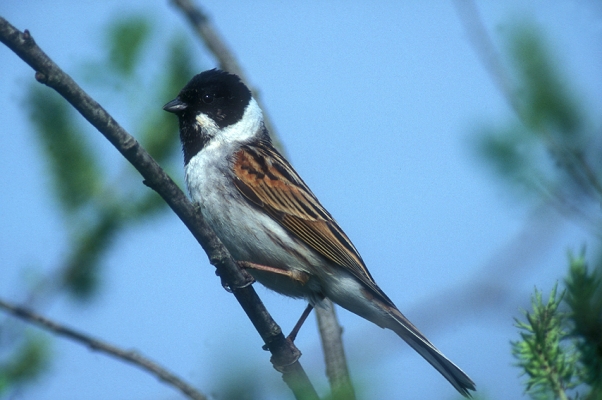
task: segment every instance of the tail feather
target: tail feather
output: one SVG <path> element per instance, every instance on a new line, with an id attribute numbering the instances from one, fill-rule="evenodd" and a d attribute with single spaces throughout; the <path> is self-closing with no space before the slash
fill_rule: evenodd
<path id="1" fill-rule="evenodd" d="M 476 390 L 474 382 L 463 371 L 447 358 L 423 335 L 418 330 L 404 315 L 396 309 L 390 309 L 389 314 L 398 324 L 388 327 L 394 331 L 436 369 L 454 386 L 459 393 L 466 397 L 472 397 L 468 390 Z"/>

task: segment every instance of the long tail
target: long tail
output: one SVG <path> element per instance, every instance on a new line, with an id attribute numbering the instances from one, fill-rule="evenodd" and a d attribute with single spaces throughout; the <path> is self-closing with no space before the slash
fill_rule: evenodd
<path id="1" fill-rule="evenodd" d="M 398 323 L 388 327 L 396 333 L 436 369 L 465 397 L 472 397 L 468 390 L 476 390 L 474 382 L 463 371 L 447 358 L 423 335 L 418 330 L 398 309 L 390 308 L 389 315 Z"/>

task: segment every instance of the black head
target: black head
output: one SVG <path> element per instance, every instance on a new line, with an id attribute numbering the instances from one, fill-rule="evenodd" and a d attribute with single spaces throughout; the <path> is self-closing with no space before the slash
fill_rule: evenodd
<path id="1" fill-rule="evenodd" d="M 198 114 L 204 114 L 216 123 L 219 128 L 223 128 L 239 121 L 251 99 L 251 93 L 238 76 L 221 70 L 213 69 L 201 73 L 193 77 L 176 98 L 165 105 L 164 110 L 174 113 L 181 119 L 195 119 Z"/>
<path id="2" fill-rule="evenodd" d="M 176 98 L 165 105 L 163 109 L 178 116 L 180 128 L 180 137 L 183 148 L 185 165 L 204 147 L 211 138 L 218 134 L 219 130 L 239 122 L 242 118 L 246 108 L 252 99 L 250 90 L 244 85 L 238 76 L 221 70 L 213 69 L 201 73 L 193 77 L 190 81 L 180 92 Z"/>

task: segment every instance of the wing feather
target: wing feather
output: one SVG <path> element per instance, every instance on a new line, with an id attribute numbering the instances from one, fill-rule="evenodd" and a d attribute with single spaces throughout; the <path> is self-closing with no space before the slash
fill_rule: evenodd
<path id="1" fill-rule="evenodd" d="M 269 142 L 263 140 L 256 143 L 245 145 L 233 156 L 234 184 L 248 201 L 261 208 L 282 226 L 317 252 L 335 264 L 344 268 L 355 276 L 369 289 L 386 303 L 393 305 L 391 301 L 378 287 L 367 269 L 361 257 L 349 239 L 336 222 L 290 165 Z"/>

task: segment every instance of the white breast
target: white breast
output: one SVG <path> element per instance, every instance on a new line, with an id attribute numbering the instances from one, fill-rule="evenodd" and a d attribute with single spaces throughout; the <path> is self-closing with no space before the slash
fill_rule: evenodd
<path id="1" fill-rule="evenodd" d="M 233 173 L 229 163 L 230 156 L 237 150 L 237 146 L 216 141 L 212 141 L 195 156 L 191 159 L 185 169 L 187 186 L 193 201 L 199 204 L 203 216 L 235 259 L 287 270 L 291 269 L 311 273 L 323 262 L 322 258 L 293 237 L 273 219 L 245 199 L 232 182 Z M 305 297 L 312 301 L 321 290 L 313 280 L 305 286 L 273 274 L 269 276 L 253 274 L 261 283 L 270 288 L 286 295 L 294 297 Z"/>
<path id="2" fill-rule="evenodd" d="M 231 164 L 231 158 L 240 148 L 241 144 L 248 142 L 258 135 L 263 128 L 262 112 L 253 98 L 245 110 L 243 118 L 237 123 L 220 130 L 216 124 L 202 115 L 197 116 L 197 122 L 201 125 L 209 140 L 205 147 L 189 161 L 185 168 L 186 183 L 193 201 L 199 204 L 203 216 L 235 259 L 286 270 L 294 270 L 309 273 L 313 276 L 305 285 L 279 274 L 250 271 L 262 284 L 283 294 L 294 297 L 304 297 L 314 303 L 322 291 L 318 280 L 313 278 L 317 271 L 324 271 L 320 266 L 324 261 L 319 255 L 289 233 L 277 222 L 243 197 L 234 184 L 234 175 Z"/>

